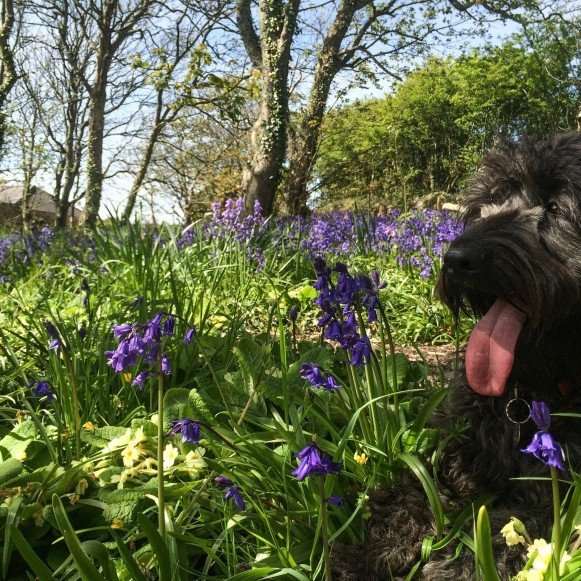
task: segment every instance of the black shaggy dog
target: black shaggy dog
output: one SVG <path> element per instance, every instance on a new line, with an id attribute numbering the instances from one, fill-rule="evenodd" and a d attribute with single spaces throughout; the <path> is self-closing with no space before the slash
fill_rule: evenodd
<path id="1" fill-rule="evenodd" d="M 540 461 L 520 451 L 528 445 L 537 428 L 531 420 L 520 425 L 512 422 L 516 397 L 516 408 L 534 400 L 547 402 L 551 412 L 581 412 L 581 133 L 575 131 L 541 143 L 531 139 L 500 145 L 484 161 L 465 197 L 465 232 L 448 248 L 439 284 L 439 296 L 455 313 L 462 309 L 473 311 L 479 318 L 467 345 L 465 377 L 450 386 L 450 405 L 437 421 L 446 424 L 463 417 L 468 425 L 465 439 L 451 439 L 440 460 L 436 475 L 444 505 L 451 509 L 464 506 L 485 491 L 498 497 L 489 510 L 497 566 L 502 579 L 510 579 L 527 561 L 522 546 L 508 547 L 499 531 L 514 516 L 523 521 L 532 537 L 549 539 L 552 516 L 551 484 L 546 481 L 514 478 L 548 476 L 548 470 Z M 333 556 L 333 579 L 402 579 L 419 559 L 423 538 L 435 534 L 430 509 L 419 482 L 411 478 L 391 488 L 374 492 L 369 501 L 371 513 L 367 541 L 360 546 L 335 548 Z M 428 580 L 474 581 L 475 577 L 474 554 L 465 547 L 455 559 L 453 546 L 434 552 L 417 577 Z M 569 468 L 577 473 L 581 466 L 581 419 L 553 416 L 550 431 L 565 448 Z"/>

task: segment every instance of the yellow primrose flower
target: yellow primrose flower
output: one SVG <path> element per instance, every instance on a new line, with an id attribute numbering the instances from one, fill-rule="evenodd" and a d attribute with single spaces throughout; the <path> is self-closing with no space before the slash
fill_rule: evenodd
<path id="1" fill-rule="evenodd" d="M 206 451 L 202 448 L 198 448 L 195 450 L 193 450 L 187 453 L 185 457 L 184 463 L 186 467 L 192 474 L 194 477 L 200 470 L 206 466 L 206 464 L 202 456 Z"/>
<path id="2" fill-rule="evenodd" d="M 123 465 L 129 468 L 133 467 L 135 462 L 139 461 L 140 452 L 136 447 L 132 445 L 128 445 L 121 453 L 123 460 Z"/>
<path id="3" fill-rule="evenodd" d="M 150 420 L 153 424 L 158 425 L 159 419 L 159 414 L 156 413 L 151 416 Z"/>
<path id="4" fill-rule="evenodd" d="M 113 475 L 111 478 L 111 483 L 117 483 L 117 488 L 119 489 L 123 489 L 126 481 L 130 473 L 126 470 L 119 475 Z"/>
<path id="5" fill-rule="evenodd" d="M 529 558 L 534 556 L 534 560 L 531 568 L 542 572 L 546 571 L 551 560 L 552 552 L 552 544 L 547 542 L 543 539 L 534 539 L 533 544 L 528 547 L 527 552 Z"/>
<path id="6" fill-rule="evenodd" d="M 365 452 L 359 453 L 356 451 L 353 458 L 355 462 L 362 466 L 367 462 L 368 458 Z"/>
<path id="7" fill-rule="evenodd" d="M 179 450 L 170 443 L 168 443 L 165 448 L 163 455 L 163 469 L 167 469 L 173 466 L 177 457 L 179 454 Z"/>
<path id="8" fill-rule="evenodd" d="M 79 480 L 75 488 L 75 493 L 80 496 L 84 494 L 88 487 L 88 483 L 86 479 L 85 480 L 84 478 Z"/>
<path id="9" fill-rule="evenodd" d="M 25 461 L 27 457 L 26 453 L 25 451 L 21 451 L 16 457 L 19 461 Z"/>
<path id="10" fill-rule="evenodd" d="M 135 430 L 133 438 L 131 442 L 138 444 L 147 440 L 147 436 L 144 433 L 143 426 L 140 426 Z"/>
<path id="11" fill-rule="evenodd" d="M 122 374 L 123 379 L 127 382 L 131 382 L 132 378 L 132 374 L 128 372 Z"/>
<path id="12" fill-rule="evenodd" d="M 91 421 L 87 421 L 82 427 L 86 430 L 90 431 L 94 431 L 95 430 L 95 426 Z"/>
<path id="13" fill-rule="evenodd" d="M 123 522 L 121 519 L 115 518 L 114 518 L 110 526 L 113 529 L 118 529 L 122 527 L 124 523 Z"/>
<path id="14" fill-rule="evenodd" d="M 500 531 L 502 535 L 503 535 L 508 546 L 512 546 L 516 545 L 520 543 L 525 544 L 525 539 L 522 535 L 517 532 L 515 525 L 516 524 L 515 519 L 511 519 L 511 521 L 504 526 Z"/>

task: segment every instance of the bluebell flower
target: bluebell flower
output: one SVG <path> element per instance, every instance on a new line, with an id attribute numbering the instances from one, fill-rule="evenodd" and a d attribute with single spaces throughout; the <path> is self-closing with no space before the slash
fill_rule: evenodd
<path id="1" fill-rule="evenodd" d="M 225 499 L 228 500 L 232 499 L 240 511 L 246 511 L 246 506 L 241 494 L 238 489 L 236 485 L 229 487 L 225 494 Z"/>
<path id="2" fill-rule="evenodd" d="M 331 496 L 326 499 L 326 502 L 332 505 L 337 507 L 341 507 L 343 506 L 345 502 L 343 498 L 339 496 Z"/>
<path id="3" fill-rule="evenodd" d="M 171 422 L 171 427 L 168 436 L 181 435 L 183 443 L 197 444 L 200 439 L 200 426 L 198 421 L 186 418 L 181 420 L 175 420 Z"/>
<path id="4" fill-rule="evenodd" d="M 302 481 L 309 476 L 314 475 L 318 475 L 323 476 L 331 474 L 339 473 L 341 469 L 341 464 L 333 461 L 321 451 L 315 443 L 307 446 L 296 455 L 301 464 L 291 473 L 296 476 L 299 481 Z"/>
<path id="5" fill-rule="evenodd" d="M 371 356 L 371 345 L 369 339 L 366 337 L 359 337 L 356 342 L 351 348 L 351 355 L 350 364 L 358 368 L 362 366 L 370 360 Z"/>
<path id="6" fill-rule="evenodd" d="M 552 435 L 547 432 L 539 431 L 534 436 L 532 441 L 527 448 L 521 450 L 525 453 L 529 453 L 549 467 L 553 467 L 565 471 L 564 460 L 564 453 L 560 444 L 554 439 Z"/>
<path id="7" fill-rule="evenodd" d="M 303 363 L 301 366 L 300 376 L 311 383 L 315 388 L 322 388 L 326 391 L 331 391 L 340 387 L 340 385 L 332 375 L 325 376 L 321 370 L 317 365 L 310 363 Z"/>
<path id="8" fill-rule="evenodd" d="M 191 343 L 192 340 L 195 333 L 195 331 L 194 327 L 190 327 L 186 332 L 184 335 L 183 339 L 183 343 L 187 344 Z"/>
<path id="9" fill-rule="evenodd" d="M 51 383 L 45 380 L 45 381 L 32 382 L 29 386 L 34 388 L 33 397 L 46 397 L 48 402 L 53 402 L 56 398 L 52 389 Z"/>
<path id="10" fill-rule="evenodd" d="M 168 316 L 164 324 L 163 334 L 167 336 L 169 336 L 173 335 L 175 323 L 175 321 L 174 317 L 170 316 Z"/>
<path id="11" fill-rule="evenodd" d="M 150 375 L 151 375 L 149 371 L 145 370 L 140 372 L 134 377 L 134 378 L 131 384 L 134 387 L 136 387 L 140 389 L 143 389 L 147 380 L 149 379 Z"/>
<path id="12" fill-rule="evenodd" d="M 162 372 L 165 375 L 170 375 L 171 373 L 171 369 L 170 362 L 167 356 L 163 356 L 161 360 L 161 364 Z"/>
<path id="13" fill-rule="evenodd" d="M 215 477 L 214 481 L 219 487 L 224 488 L 228 487 L 233 486 L 233 482 L 227 477 L 223 475 L 217 475 L 219 476 Z"/>
<path id="14" fill-rule="evenodd" d="M 51 340 L 49 344 L 49 349 L 54 349 L 56 353 L 59 353 L 61 346 L 61 340 L 58 331 L 53 323 L 47 320 L 43 320 L 43 325 L 45 329 Z"/>
<path id="15" fill-rule="evenodd" d="M 531 406 L 531 417 L 539 429 L 535 434 L 531 443 L 521 452 L 531 454 L 546 465 L 550 467 L 565 471 L 564 458 L 564 453 L 561 446 L 548 431 L 551 421 L 548 406 L 543 402 L 532 401 Z"/>
<path id="16" fill-rule="evenodd" d="M 299 312 L 299 308 L 295 305 L 293 305 L 289 310 L 288 314 L 289 320 L 293 323 L 295 323 L 297 319 Z"/>
<path id="17" fill-rule="evenodd" d="M 543 431 L 547 431 L 550 425 L 551 421 L 549 410 L 547 405 L 543 402 L 533 401 L 531 403 L 531 407 L 530 416 L 539 429 Z"/>

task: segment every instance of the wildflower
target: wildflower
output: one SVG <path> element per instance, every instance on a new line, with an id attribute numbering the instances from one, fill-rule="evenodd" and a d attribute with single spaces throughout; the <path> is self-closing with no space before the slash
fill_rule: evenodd
<path id="1" fill-rule="evenodd" d="M 206 464 L 203 458 L 203 453 L 206 451 L 202 448 L 197 448 L 199 449 L 189 451 L 186 455 L 184 460 L 184 464 L 187 469 L 194 477 L 200 470 L 206 466 Z"/>
<path id="2" fill-rule="evenodd" d="M 358 453 L 357 450 L 354 454 L 353 458 L 356 463 L 362 466 L 367 462 L 368 458 L 365 452 Z"/>
<path id="3" fill-rule="evenodd" d="M 224 488 L 228 487 L 233 486 L 233 482 L 227 477 L 223 475 L 218 475 L 220 476 L 215 477 L 214 481 L 220 488 Z"/>
<path id="4" fill-rule="evenodd" d="M 296 455 L 300 462 L 299 466 L 291 472 L 300 482 L 310 475 L 326 475 L 340 472 L 341 464 L 334 462 L 327 456 L 322 453 L 316 444 L 312 444 L 307 446 Z"/>
<path id="5" fill-rule="evenodd" d="M 168 316 L 164 324 L 163 334 L 167 336 L 169 336 L 173 335 L 174 331 L 175 321 L 174 317 L 170 316 Z"/>
<path id="6" fill-rule="evenodd" d="M 140 372 L 135 376 L 135 377 L 131 383 L 131 387 L 136 387 L 140 389 L 144 389 L 145 383 L 149 378 L 151 374 L 151 373 L 145 370 Z"/>
<path id="7" fill-rule="evenodd" d="M 549 467 L 557 468 L 565 472 L 564 459 L 564 453 L 561 446 L 547 430 L 550 424 L 550 415 L 547 406 L 542 402 L 532 402 L 531 409 L 531 417 L 539 428 L 528 447 L 522 450 L 522 452 L 531 454 Z"/>
<path id="8" fill-rule="evenodd" d="M 82 478 L 78 482 L 75 488 L 75 493 L 80 496 L 82 496 L 87 489 L 88 487 L 88 483 L 86 479 Z"/>
<path id="9" fill-rule="evenodd" d="M 513 517 L 510 522 L 503 527 L 500 532 L 504 536 L 507 546 L 513 546 L 522 543 L 524 546 L 525 542 L 525 537 L 518 533 L 524 532 L 524 526 L 521 521 Z"/>
<path id="10" fill-rule="evenodd" d="M 325 377 L 320 369 L 317 365 L 310 363 L 303 363 L 301 366 L 300 376 L 311 383 L 313 387 L 326 389 L 324 391 L 331 391 L 340 387 L 340 384 L 331 376 Z"/>
<path id="11" fill-rule="evenodd" d="M 361 367 L 370 360 L 371 352 L 371 345 L 369 339 L 366 337 L 359 337 L 355 343 L 351 348 L 351 358 L 349 362 L 352 366 L 357 367 Z"/>
<path id="12" fill-rule="evenodd" d="M 59 353 L 61 346 L 61 341 L 60 336 L 57 329 L 53 323 L 47 320 L 43 320 L 43 325 L 47 333 L 51 339 L 51 341 L 49 344 L 49 349 L 54 349 L 57 354 Z"/>
<path id="13" fill-rule="evenodd" d="M 295 323 L 297 319 L 299 312 L 299 308 L 295 305 L 294 305 L 289 309 L 288 316 L 289 320 L 293 323 Z"/>
<path id="14" fill-rule="evenodd" d="M 110 526 L 113 529 L 120 529 L 124 524 L 122 520 L 118 518 L 114 518 Z"/>
<path id="15" fill-rule="evenodd" d="M 184 343 L 187 344 L 191 343 L 192 340 L 195 333 L 195 329 L 191 326 L 186 332 L 184 335 L 183 340 Z"/>
<path id="16" fill-rule="evenodd" d="M 532 401 L 531 406 L 531 410 L 530 414 L 531 418 L 535 423 L 539 429 L 543 431 L 547 431 L 550 425 L 550 414 L 547 405 L 543 402 Z"/>
<path id="17" fill-rule="evenodd" d="M 186 419 L 172 421 L 170 431 L 167 436 L 174 436 L 181 433 L 183 443 L 197 444 L 200 439 L 200 426 L 198 421 L 185 418 Z"/>
<path id="18" fill-rule="evenodd" d="M 238 489 L 236 485 L 229 487 L 225 494 L 225 499 L 228 500 L 232 499 L 238 508 L 242 511 L 246 510 L 246 506 L 241 494 Z"/>
<path id="19" fill-rule="evenodd" d="M 55 401 L 56 397 L 53 392 L 50 382 L 46 381 L 40 381 L 36 382 L 32 382 L 29 387 L 34 387 L 33 397 L 46 397 L 49 402 Z"/>
<path id="20" fill-rule="evenodd" d="M 135 462 L 139 461 L 140 451 L 133 445 L 129 444 L 121 453 L 123 461 L 124 466 L 131 468 Z"/>
<path id="21" fill-rule="evenodd" d="M 163 468 L 168 469 L 174 465 L 175 461 L 179 454 L 179 450 L 170 443 L 168 443 L 165 448 L 163 452 Z"/>
<path id="22" fill-rule="evenodd" d="M 169 360 L 167 356 L 163 356 L 161 362 L 162 373 L 165 375 L 170 375 L 171 373 L 171 369 Z"/>
<path id="23" fill-rule="evenodd" d="M 343 506 L 345 501 L 342 497 L 338 496 L 331 496 L 326 499 L 327 503 L 337 507 L 341 507 Z"/>

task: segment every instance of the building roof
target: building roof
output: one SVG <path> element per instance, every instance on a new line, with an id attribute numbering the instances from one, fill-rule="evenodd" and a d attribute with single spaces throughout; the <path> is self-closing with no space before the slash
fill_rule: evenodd
<path id="1" fill-rule="evenodd" d="M 58 208 L 57 204 L 52 196 L 42 188 L 36 187 L 36 190 L 31 197 L 31 209 L 34 211 L 53 214 L 57 214 Z M 12 204 L 16 205 L 21 203 L 23 194 L 23 186 L 19 185 L 17 186 L 6 186 L 0 187 L 0 203 Z M 72 206 L 69 209 L 69 215 L 79 219 L 82 215 L 82 210 Z"/>

